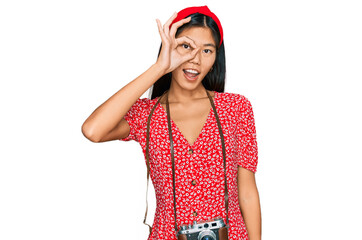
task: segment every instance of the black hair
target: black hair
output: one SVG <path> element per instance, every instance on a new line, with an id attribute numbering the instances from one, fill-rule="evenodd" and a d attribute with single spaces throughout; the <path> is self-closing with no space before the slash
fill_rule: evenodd
<path id="1" fill-rule="evenodd" d="M 211 91 L 224 92 L 226 67 L 225 60 L 224 40 L 220 46 L 220 34 L 219 29 L 216 23 L 211 17 L 199 13 L 195 13 L 190 15 L 192 19 L 188 22 L 179 27 L 176 33 L 177 37 L 182 31 L 191 27 L 207 27 L 211 29 L 213 38 L 217 46 L 216 53 L 216 58 L 213 66 L 211 71 L 206 75 L 202 81 L 204 88 Z M 151 92 L 151 99 L 161 96 L 165 91 L 169 90 L 171 83 L 172 75 L 172 71 L 164 75 L 153 84 Z M 159 50 L 158 57 L 162 48 L 162 42 Z"/>

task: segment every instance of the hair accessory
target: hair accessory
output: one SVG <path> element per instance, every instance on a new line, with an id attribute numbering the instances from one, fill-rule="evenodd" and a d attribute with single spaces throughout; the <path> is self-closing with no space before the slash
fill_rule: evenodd
<path id="1" fill-rule="evenodd" d="M 215 21 L 219 29 L 220 35 L 220 41 L 219 46 L 221 46 L 223 39 L 223 30 L 220 22 L 217 16 L 212 12 L 211 12 L 209 8 L 205 5 L 206 6 L 192 7 L 186 8 L 178 12 L 177 16 L 170 25 L 170 29 L 175 22 L 181 21 L 180 20 L 185 18 L 190 15 L 196 13 L 200 13 L 210 17 Z"/>

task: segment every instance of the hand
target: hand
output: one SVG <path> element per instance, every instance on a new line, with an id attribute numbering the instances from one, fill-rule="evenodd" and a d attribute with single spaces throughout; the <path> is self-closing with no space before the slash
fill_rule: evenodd
<path id="1" fill-rule="evenodd" d="M 177 28 L 190 21 L 191 17 L 186 18 L 179 21 L 173 24 L 170 30 L 169 26 L 176 17 L 178 13 L 174 13 L 172 17 L 168 20 L 162 28 L 160 20 L 156 19 L 158 25 L 158 29 L 161 37 L 162 42 L 162 46 L 161 51 L 156 63 L 164 70 L 165 74 L 171 72 L 183 63 L 195 57 L 196 54 L 199 49 L 196 46 L 194 42 L 190 39 L 185 37 L 175 38 Z M 181 45 L 185 45 L 189 46 L 192 50 L 182 54 L 178 50 L 177 52 L 177 47 Z"/>

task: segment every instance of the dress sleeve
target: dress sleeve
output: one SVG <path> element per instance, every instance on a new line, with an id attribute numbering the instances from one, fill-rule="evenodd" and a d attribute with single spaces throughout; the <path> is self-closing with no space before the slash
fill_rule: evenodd
<path id="1" fill-rule="evenodd" d="M 246 97 L 242 96 L 241 98 L 241 102 L 239 106 L 239 115 L 237 125 L 236 135 L 237 141 L 237 165 L 247 169 L 255 173 L 257 169 L 258 159 L 258 151 L 256 137 L 256 132 L 253 112 L 252 107 L 250 101 Z"/>
<path id="2" fill-rule="evenodd" d="M 140 137 L 139 139 L 140 134 L 142 131 L 142 127 L 147 119 L 147 109 L 149 108 L 150 100 L 151 99 L 145 98 L 139 98 L 132 106 L 129 111 L 128 111 L 124 117 L 124 118 L 128 123 L 130 127 L 130 132 L 128 136 L 124 138 L 120 138 L 119 140 L 124 141 L 128 141 L 133 140 L 137 142 L 139 142 Z"/>

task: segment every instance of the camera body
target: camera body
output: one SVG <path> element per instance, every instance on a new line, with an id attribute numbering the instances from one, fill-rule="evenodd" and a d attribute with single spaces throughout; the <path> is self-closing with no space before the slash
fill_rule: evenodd
<path id="1" fill-rule="evenodd" d="M 198 222 L 194 221 L 192 225 L 191 224 L 187 225 L 181 225 L 181 229 L 178 233 L 178 240 L 227 240 L 228 238 L 228 233 L 227 228 L 222 218 L 218 217 L 211 220 Z"/>

